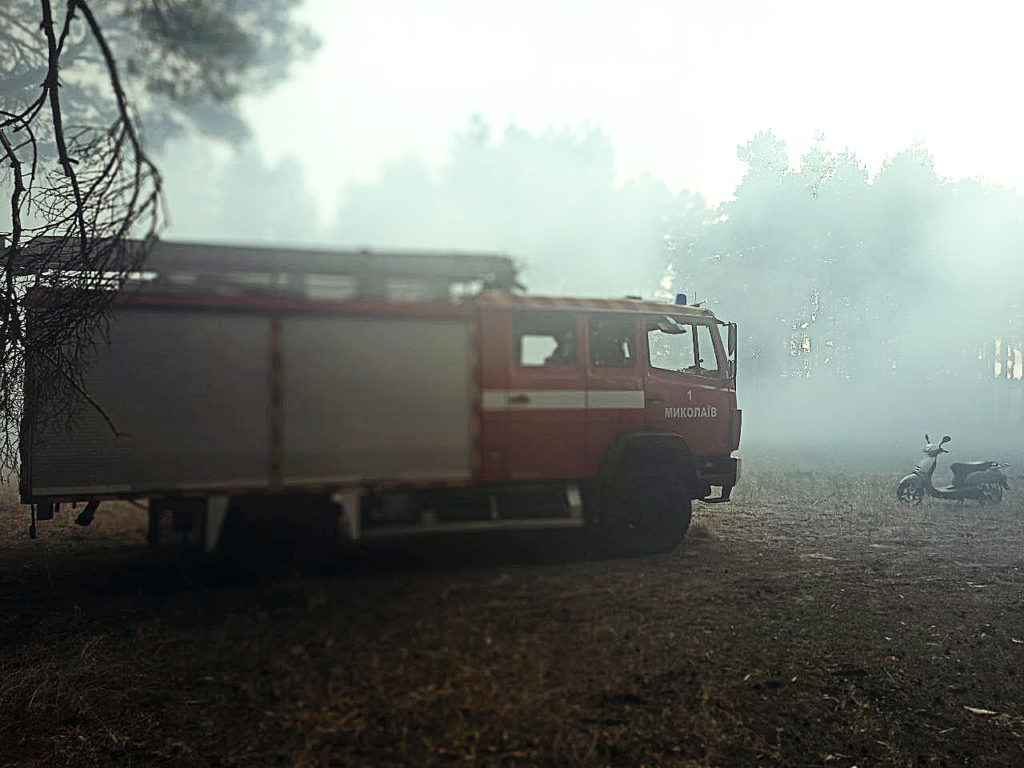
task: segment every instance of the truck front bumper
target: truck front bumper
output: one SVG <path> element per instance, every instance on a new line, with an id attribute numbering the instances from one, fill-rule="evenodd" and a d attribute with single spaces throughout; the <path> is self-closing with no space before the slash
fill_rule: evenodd
<path id="1" fill-rule="evenodd" d="M 729 500 L 732 488 L 737 484 L 741 477 L 742 469 L 742 459 L 734 457 L 697 457 L 696 462 L 696 473 L 700 491 L 699 498 L 705 501 L 723 502 Z M 711 488 L 715 486 L 721 487 L 721 497 L 710 498 Z"/>

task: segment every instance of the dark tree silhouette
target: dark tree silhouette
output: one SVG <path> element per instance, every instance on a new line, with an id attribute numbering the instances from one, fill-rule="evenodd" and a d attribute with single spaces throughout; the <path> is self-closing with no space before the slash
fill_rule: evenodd
<path id="1" fill-rule="evenodd" d="M 106 0 L 88 5 L 118 63 L 120 77 L 145 128 L 147 146 L 157 148 L 169 137 L 198 133 L 234 140 L 245 137 L 248 128 L 238 112 L 237 95 L 262 90 L 284 79 L 291 63 L 314 52 L 318 43 L 310 30 L 293 18 L 301 0 L 248 0 L 244 4 L 228 0 Z M 0 5 L 0 104 L 27 104 L 37 96 L 39 83 L 48 66 L 48 47 L 39 45 L 40 0 L 4 0 Z M 85 125 L 108 124 L 116 115 L 118 105 L 107 83 L 104 64 L 85 25 L 71 25 L 61 43 L 62 105 L 66 122 Z M 64 9 L 66 2 L 51 2 L 55 9 Z"/>
<path id="2" fill-rule="evenodd" d="M 301 0 L 255 0 L 241 5 L 230 0 L 111 0 L 95 5 L 88 0 L 4 0 L 0 7 L 0 186 L 9 203 L 0 213 L 0 265 L 3 269 L 0 309 L 0 464 L 7 471 L 16 467 L 26 379 L 40 402 L 89 403 L 106 417 L 102 404 L 92 400 L 85 384 L 85 364 L 111 302 L 137 276 L 162 225 L 161 177 L 144 149 L 141 125 L 144 117 L 147 145 L 160 145 L 167 137 L 198 132 L 238 140 L 247 130 L 237 111 L 237 95 L 271 85 L 284 77 L 290 63 L 316 49 L 313 33 L 291 17 Z M 63 415 L 75 416 L 70 404 Z"/>
<path id="3" fill-rule="evenodd" d="M 26 375 L 34 386 L 58 390 L 54 402 L 92 401 L 83 382 L 83 364 L 108 306 L 127 281 L 139 270 L 160 226 L 160 176 L 143 148 L 111 47 L 88 2 L 72 0 L 56 15 L 49 0 L 40 0 L 37 17 L 20 19 L 19 48 L 27 58 L 32 45 L 45 52 L 45 68 L 35 96 L 21 104 L 4 103 L 0 116 L 0 155 L 9 187 L 9 230 L 0 234 L 3 239 L 0 308 L 0 464 L 11 470 L 18 464 L 18 440 Z M 67 121 L 61 83 L 77 74 L 63 66 L 69 46 L 100 62 L 115 108 L 110 121 L 83 125 Z M 81 397 L 59 397 L 62 392 Z"/>

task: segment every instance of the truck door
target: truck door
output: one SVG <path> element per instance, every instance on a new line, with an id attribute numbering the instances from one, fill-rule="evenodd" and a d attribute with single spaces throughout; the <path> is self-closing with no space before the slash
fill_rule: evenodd
<path id="1" fill-rule="evenodd" d="M 600 312 L 589 315 L 586 322 L 587 334 L 587 415 L 588 475 L 596 475 L 601 461 L 616 436 L 621 433 L 642 428 L 645 424 L 644 370 L 641 365 L 640 338 L 642 319 L 635 314 L 623 315 Z"/>
<path id="2" fill-rule="evenodd" d="M 645 381 L 647 426 L 677 433 L 685 438 L 694 456 L 729 455 L 731 404 L 725 357 L 717 327 L 707 320 L 662 316 L 648 318 L 646 324 L 646 364 Z"/>
<path id="3" fill-rule="evenodd" d="M 583 362 L 582 321 L 575 313 L 564 311 L 520 310 L 515 313 L 511 325 L 512 337 L 509 351 L 505 403 L 506 464 L 509 479 L 563 479 L 579 477 L 584 474 L 586 451 L 586 382 Z"/>
<path id="4" fill-rule="evenodd" d="M 514 314 L 510 311 L 501 311 L 488 308 L 481 310 L 479 315 L 478 338 L 480 367 L 476 374 L 479 378 L 480 433 L 477 438 L 477 459 L 475 467 L 481 481 L 489 483 L 507 481 L 507 439 L 505 431 L 506 426 L 508 361 L 510 356 L 509 347 L 512 340 L 510 326 Z"/>

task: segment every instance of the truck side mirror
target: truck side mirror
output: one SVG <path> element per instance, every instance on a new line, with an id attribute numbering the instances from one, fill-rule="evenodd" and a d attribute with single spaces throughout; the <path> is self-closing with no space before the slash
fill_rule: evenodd
<path id="1" fill-rule="evenodd" d="M 728 356 L 731 358 L 735 356 L 737 343 L 737 325 L 733 322 L 728 323 L 727 346 Z"/>

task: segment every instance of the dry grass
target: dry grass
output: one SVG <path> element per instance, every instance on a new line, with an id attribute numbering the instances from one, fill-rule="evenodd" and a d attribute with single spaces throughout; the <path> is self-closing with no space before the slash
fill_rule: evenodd
<path id="1" fill-rule="evenodd" d="M 687 543 L 672 554 L 632 560 L 588 560 L 568 537 L 465 537 L 377 550 L 326 567 L 198 568 L 147 559 L 141 552 L 141 516 L 121 509 L 89 529 L 62 529 L 73 537 L 63 543 L 47 532 L 34 543 L 9 533 L 21 519 L 4 511 L 6 557 L 0 591 L 0 765 L 409 765 L 413 764 L 746 766 L 751 765 L 1024 765 L 1019 718 L 1024 716 L 1024 687 L 1017 672 L 1024 659 L 1024 565 L 1020 499 L 1015 490 L 999 508 L 926 503 L 908 510 L 893 499 L 896 476 L 848 476 L 785 472 L 762 464 L 748 469 L 732 505 L 697 505 Z M 964 706 L 991 709 L 995 716 L 972 715 Z"/>

